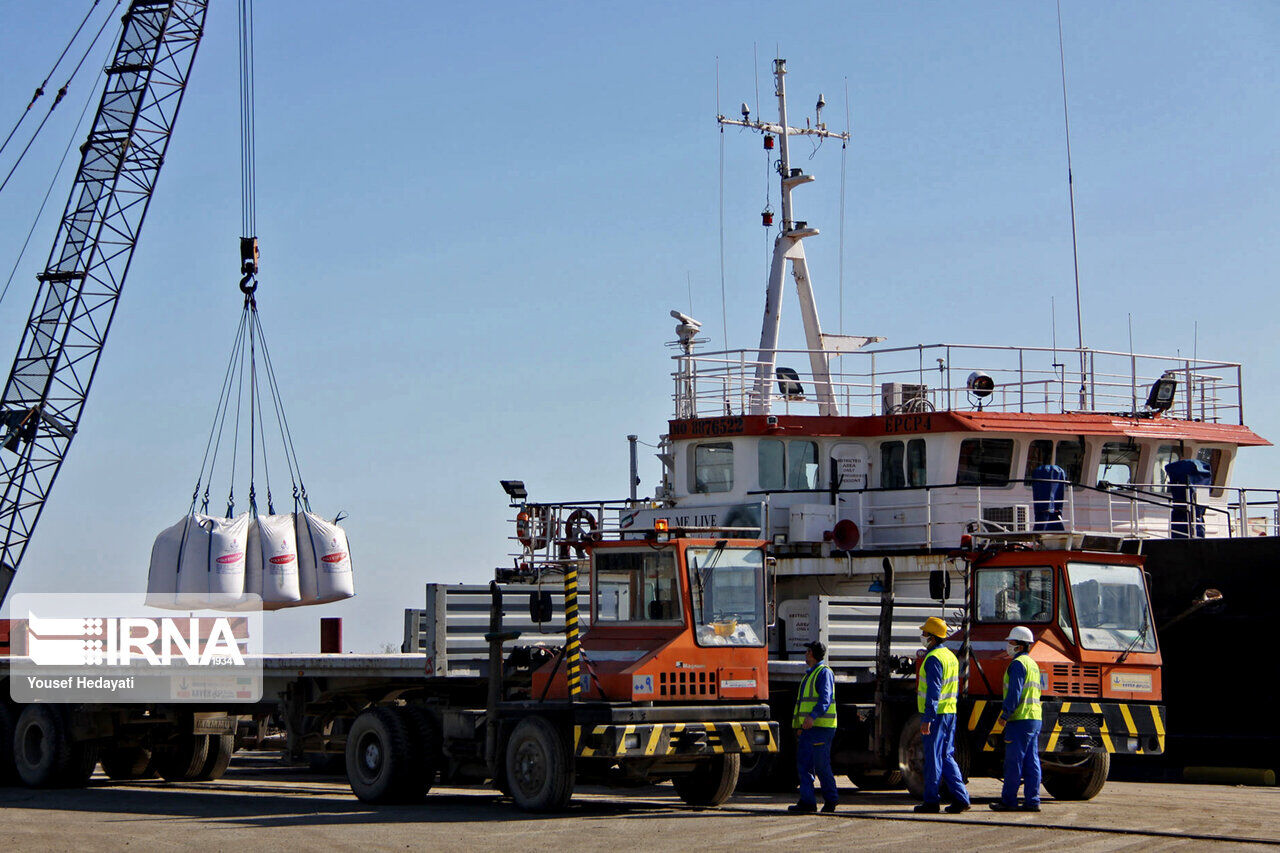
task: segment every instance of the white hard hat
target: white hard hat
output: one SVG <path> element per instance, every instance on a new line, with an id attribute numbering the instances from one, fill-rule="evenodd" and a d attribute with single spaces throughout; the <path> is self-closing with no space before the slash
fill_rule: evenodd
<path id="1" fill-rule="evenodd" d="M 1034 637 L 1031 631 L 1027 628 L 1023 626 L 1017 626 L 1011 630 L 1006 641 L 1014 641 L 1031 645 L 1034 641 Z"/>

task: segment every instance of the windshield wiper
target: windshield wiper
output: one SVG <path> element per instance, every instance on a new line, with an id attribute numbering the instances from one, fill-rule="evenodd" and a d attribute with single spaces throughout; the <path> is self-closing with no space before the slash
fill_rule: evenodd
<path id="1" fill-rule="evenodd" d="M 1119 664 L 1124 662 L 1137 645 L 1144 642 L 1150 625 L 1150 620 L 1144 615 L 1144 621 L 1140 630 L 1133 640 L 1129 645 L 1116 660 L 1115 663 Z"/>

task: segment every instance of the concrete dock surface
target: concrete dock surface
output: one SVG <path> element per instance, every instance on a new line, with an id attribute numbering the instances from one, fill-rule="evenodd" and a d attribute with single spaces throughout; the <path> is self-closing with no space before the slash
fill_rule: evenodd
<path id="1" fill-rule="evenodd" d="M 1113 781 L 1090 802 L 1058 802 L 1046 797 L 1041 813 L 995 813 L 985 805 L 998 795 L 998 781 L 977 777 L 970 783 L 975 807 L 963 815 L 915 815 L 906 792 L 858 792 L 850 785 L 841 789 L 842 805 L 835 815 L 788 815 L 785 809 L 794 796 L 741 793 L 720 809 L 700 811 L 684 806 L 669 785 L 628 789 L 578 788 L 567 814 L 528 816 L 490 789 L 436 786 L 420 806 L 369 807 L 354 798 L 342 776 L 320 775 L 284 764 L 278 757 L 238 755 L 227 775 L 216 783 L 174 784 L 157 781 L 116 784 L 97 774 L 86 789 L 42 791 L 0 787 L 0 826 L 11 850 L 326 850 L 553 851 L 642 849 L 647 851 L 872 849 L 877 850 L 1142 850 L 1259 849 L 1280 847 L 1280 789 Z"/>

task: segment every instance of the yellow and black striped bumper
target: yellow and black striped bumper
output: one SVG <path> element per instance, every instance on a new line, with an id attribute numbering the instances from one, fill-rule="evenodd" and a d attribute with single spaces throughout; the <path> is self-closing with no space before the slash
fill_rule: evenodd
<path id="1" fill-rule="evenodd" d="M 1166 733 L 1164 705 L 1071 701 L 1058 704 L 1045 703 L 1042 707 L 1043 721 L 1040 739 L 1041 751 L 1045 753 L 1076 752 L 1085 749 L 1101 748 L 1110 753 L 1155 755 L 1164 752 Z M 1004 725 L 999 723 L 1000 701 L 975 700 L 968 714 L 968 730 L 985 734 L 984 751 L 994 751 Z"/>
<path id="2" fill-rule="evenodd" d="M 779 732 L 777 722 L 755 722 L 660 723 L 648 724 L 574 726 L 574 750 L 576 756 L 628 758 L 677 756 L 724 753 L 752 753 L 777 752 Z"/>

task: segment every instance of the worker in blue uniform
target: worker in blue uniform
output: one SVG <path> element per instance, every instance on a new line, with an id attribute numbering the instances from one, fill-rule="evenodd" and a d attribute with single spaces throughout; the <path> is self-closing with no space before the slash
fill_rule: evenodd
<path id="1" fill-rule="evenodd" d="M 1004 723 L 1005 767 L 1001 800 L 990 804 L 991 809 L 997 811 L 1040 811 L 1039 791 L 1041 776 L 1039 756 L 1039 736 L 1042 726 L 1041 695 L 1041 676 L 1039 666 L 1028 654 L 1035 637 L 1027 627 L 1019 626 L 1012 629 L 1007 639 L 1007 654 L 1012 660 L 1004 676 L 1004 695 L 1000 718 Z M 1024 783 L 1024 797 L 1020 807 L 1018 803 L 1019 782 Z"/>
<path id="2" fill-rule="evenodd" d="M 821 641 L 815 641 L 806 645 L 805 659 L 808 669 L 801 683 L 794 708 L 792 724 L 796 735 L 796 762 L 799 785 L 799 801 L 787 809 L 793 813 L 813 813 L 817 811 L 814 778 L 815 774 L 821 785 L 824 802 L 822 813 L 835 812 L 838 801 L 838 791 L 831 765 L 831 750 L 837 723 L 836 706 L 834 700 L 834 678 L 831 670 L 824 662 L 826 647 Z"/>
<path id="3" fill-rule="evenodd" d="M 959 663 L 954 653 L 942 644 L 949 631 L 946 623 L 940 617 L 930 617 L 921 627 L 921 639 L 927 649 L 917 678 L 918 690 L 917 704 L 922 721 L 920 730 L 922 737 L 924 773 L 923 802 L 915 807 L 914 811 L 924 813 L 938 813 L 940 809 L 940 781 L 945 780 L 953 801 L 945 808 L 948 813 L 960 813 L 970 809 L 970 799 L 959 767 L 954 756 L 954 744 L 959 682 Z"/>

